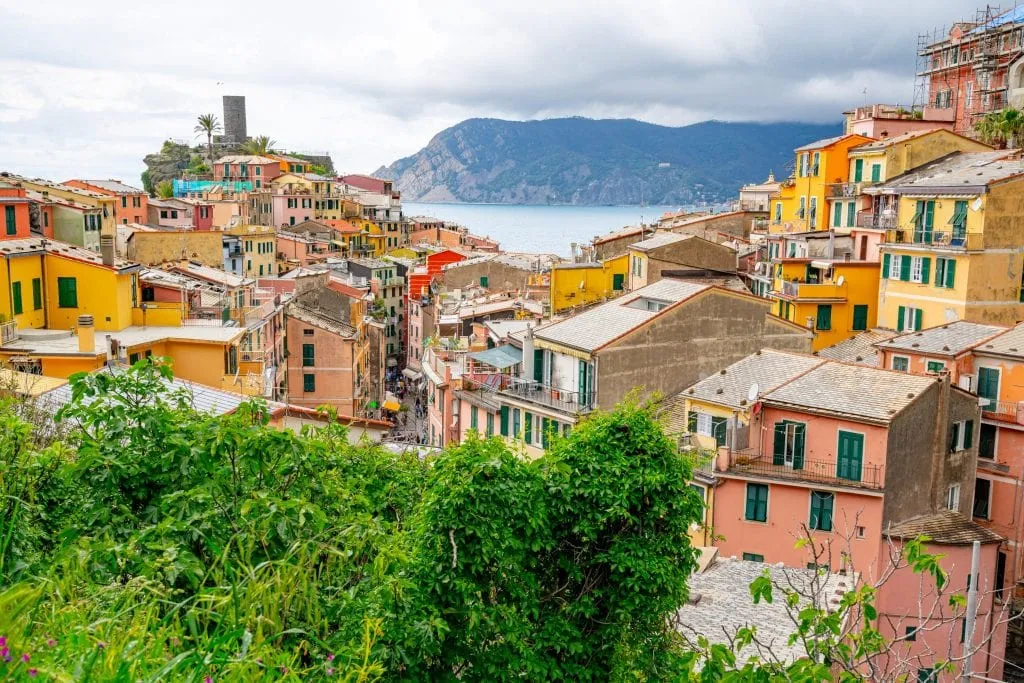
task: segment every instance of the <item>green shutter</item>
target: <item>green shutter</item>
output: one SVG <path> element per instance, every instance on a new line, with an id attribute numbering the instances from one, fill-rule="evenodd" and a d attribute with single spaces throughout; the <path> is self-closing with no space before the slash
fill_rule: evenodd
<path id="1" fill-rule="evenodd" d="M 922 327 L 922 309 L 916 308 L 918 309 L 914 309 L 914 331 L 920 331 Z"/>
<path id="2" fill-rule="evenodd" d="M 72 277 L 57 277 L 58 291 L 58 305 L 62 308 L 78 308 L 77 295 L 77 279 Z"/>
<path id="3" fill-rule="evenodd" d="M 315 365 L 315 348 L 314 344 L 302 344 L 302 365 L 305 367 L 311 367 Z"/>
<path id="4" fill-rule="evenodd" d="M 795 428 L 795 450 L 793 456 L 793 470 L 803 469 L 804 465 L 805 432 L 806 428 L 804 424 L 797 424 Z"/>
<path id="5" fill-rule="evenodd" d="M 863 435 L 839 430 L 838 440 L 837 477 L 853 481 L 860 481 L 862 476 L 863 462 L 863 447 L 864 439 Z"/>
<path id="6" fill-rule="evenodd" d="M 863 177 L 863 159 L 855 159 L 855 165 L 854 182 L 861 182 Z"/>
<path id="7" fill-rule="evenodd" d="M 902 281 L 909 281 L 911 273 L 911 256 L 907 255 L 901 256 L 900 279 Z"/>
<path id="8" fill-rule="evenodd" d="M 952 425 L 952 429 L 950 445 L 949 450 L 951 452 L 956 452 L 959 439 L 960 423 L 955 421 Z"/>
<path id="9" fill-rule="evenodd" d="M 478 407 L 472 405 L 471 409 L 470 420 L 470 425 L 471 429 L 476 430 L 478 429 Z"/>
<path id="10" fill-rule="evenodd" d="M 847 206 L 847 227 L 854 227 L 856 220 L 856 202 L 850 202 Z"/>
<path id="11" fill-rule="evenodd" d="M 541 349 L 534 349 L 533 368 L 533 378 L 536 382 L 541 383 L 543 382 L 543 377 L 544 351 Z"/>
<path id="12" fill-rule="evenodd" d="M 964 445 L 964 449 L 967 450 L 971 448 L 973 444 L 974 420 L 968 420 L 965 422 Z"/>
<path id="13" fill-rule="evenodd" d="M 10 236 L 12 235 L 16 235 L 17 232 L 15 206 L 9 205 L 5 207 L 6 234 Z"/>
<path id="14" fill-rule="evenodd" d="M 12 296 L 13 314 L 17 315 L 23 313 L 22 290 L 20 280 L 12 283 L 11 288 Z"/>
<path id="15" fill-rule="evenodd" d="M 834 227 L 841 227 L 842 213 L 842 208 L 843 206 L 841 202 L 835 202 L 834 206 L 834 210 L 833 223 Z"/>
<path id="16" fill-rule="evenodd" d="M 898 306 L 898 318 L 896 328 L 897 332 L 901 332 L 904 331 L 904 326 L 905 312 L 906 308 L 903 306 Z"/>
<path id="17" fill-rule="evenodd" d="M 954 288 L 955 284 L 955 277 L 956 259 L 947 259 L 945 269 L 945 286 L 948 288 Z"/>
<path id="18" fill-rule="evenodd" d="M 519 438 L 521 433 L 520 426 L 521 413 L 519 408 L 514 408 L 512 411 L 512 433 L 511 435 L 515 438 Z"/>
<path id="19" fill-rule="evenodd" d="M 978 396 L 989 399 L 993 401 L 998 400 L 999 380 L 999 371 L 995 369 L 982 367 L 978 371 Z"/>
<path id="20" fill-rule="evenodd" d="M 529 411 L 524 411 L 524 441 L 528 444 L 533 444 L 533 416 Z"/>
<path id="21" fill-rule="evenodd" d="M 889 277 L 890 263 L 890 254 L 887 253 L 883 255 L 881 279 L 886 279 Z"/>
<path id="22" fill-rule="evenodd" d="M 934 221 L 934 217 L 935 201 L 927 201 L 925 205 L 924 228 L 926 233 L 930 235 L 933 229 Z M 930 243 L 930 236 L 927 242 Z"/>
<path id="23" fill-rule="evenodd" d="M 303 374 L 303 388 L 304 392 L 315 392 L 315 374 Z"/>
<path id="24" fill-rule="evenodd" d="M 832 309 L 831 305 L 826 304 L 822 304 L 817 306 L 817 312 L 816 329 L 823 331 L 827 331 L 831 329 L 831 317 Z"/>
<path id="25" fill-rule="evenodd" d="M 42 307 L 42 297 L 41 278 L 35 278 L 32 280 L 33 300 L 33 306 L 34 310 L 40 310 Z"/>
<path id="26" fill-rule="evenodd" d="M 481 276 L 479 282 L 480 280 L 480 286 L 484 288 L 488 287 L 489 280 L 488 276 Z"/>
<path id="27" fill-rule="evenodd" d="M 503 405 L 500 409 L 500 432 L 501 436 L 509 436 L 509 407 Z"/>
<path id="28" fill-rule="evenodd" d="M 615 273 L 613 276 L 613 291 L 621 291 L 624 287 L 624 274 L 619 273 Z"/>
<path id="29" fill-rule="evenodd" d="M 541 436 L 542 446 L 546 450 L 549 446 L 549 437 L 550 425 L 551 421 L 548 417 L 543 417 L 541 426 L 542 430 Z"/>
<path id="30" fill-rule="evenodd" d="M 927 284 L 930 280 L 930 265 L 931 259 L 928 257 L 923 257 L 922 261 L 921 282 Z"/>
<path id="31" fill-rule="evenodd" d="M 858 304 L 853 306 L 853 322 L 852 329 L 855 331 L 862 331 L 867 330 L 868 316 L 869 309 L 868 305 Z"/>
<path id="32" fill-rule="evenodd" d="M 880 164 L 872 164 L 871 171 L 871 182 L 879 182 L 881 178 L 881 169 Z"/>
<path id="33" fill-rule="evenodd" d="M 936 258 L 936 267 L 935 272 L 934 285 L 939 288 L 944 287 L 944 277 L 945 265 L 948 259 L 940 258 Z M 926 283 L 927 279 L 925 279 Z"/>
<path id="34" fill-rule="evenodd" d="M 494 435 L 494 417 L 493 413 L 488 412 L 486 415 L 486 436 L 490 437 Z"/>
<path id="35" fill-rule="evenodd" d="M 745 519 L 753 521 L 765 522 L 767 518 L 768 485 L 748 483 L 746 491 Z"/>
<path id="36" fill-rule="evenodd" d="M 786 437 L 786 421 L 775 423 L 774 428 L 773 466 L 783 466 L 785 462 L 784 456 Z"/>

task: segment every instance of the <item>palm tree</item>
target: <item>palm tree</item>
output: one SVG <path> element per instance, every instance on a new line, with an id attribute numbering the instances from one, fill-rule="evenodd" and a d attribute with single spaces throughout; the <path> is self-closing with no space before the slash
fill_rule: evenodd
<path id="1" fill-rule="evenodd" d="M 174 190 L 172 182 L 168 180 L 164 180 L 156 185 L 155 190 L 157 197 L 164 199 L 168 199 L 174 197 Z"/>
<path id="2" fill-rule="evenodd" d="M 194 132 L 198 135 L 205 134 L 207 138 L 208 162 L 212 164 L 212 139 L 213 135 L 222 131 L 222 127 L 216 116 L 211 113 L 197 116 L 197 124 L 194 128 Z"/>
<path id="3" fill-rule="evenodd" d="M 1003 141 L 1003 135 L 1000 112 L 990 112 L 974 123 L 974 128 L 983 143 L 997 145 Z"/>
<path id="4" fill-rule="evenodd" d="M 999 128 L 1003 137 L 1007 142 L 1008 147 L 1013 148 L 1017 146 L 1017 137 L 1024 128 L 1024 112 L 1012 107 L 1004 109 L 1000 113 Z"/>
<path id="5" fill-rule="evenodd" d="M 244 152 L 251 155 L 262 156 L 274 152 L 273 148 L 276 144 L 276 141 L 264 135 L 260 135 L 246 141 L 242 147 Z"/>

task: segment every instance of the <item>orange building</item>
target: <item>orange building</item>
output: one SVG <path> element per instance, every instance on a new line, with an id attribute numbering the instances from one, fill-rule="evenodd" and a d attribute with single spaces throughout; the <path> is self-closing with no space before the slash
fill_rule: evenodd
<path id="1" fill-rule="evenodd" d="M 115 197 L 117 201 L 114 208 L 116 224 L 127 224 L 131 223 L 146 224 L 148 216 L 148 195 L 144 190 L 132 187 L 114 179 L 104 180 L 86 180 L 75 179 L 64 182 L 65 185 L 101 194 Z"/>
<path id="2" fill-rule="evenodd" d="M 0 216 L 3 222 L 3 230 L 0 234 L 0 239 L 26 238 L 30 236 L 30 207 L 31 201 L 25 189 L 5 182 L 0 182 Z"/>

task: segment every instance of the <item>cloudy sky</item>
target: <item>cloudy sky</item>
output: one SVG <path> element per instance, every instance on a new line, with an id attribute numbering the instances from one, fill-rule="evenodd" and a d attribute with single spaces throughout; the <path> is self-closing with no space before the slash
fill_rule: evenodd
<path id="1" fill-rule="evenodd" d="M 634 118 L 676 126 L 710 119 L 837 121 L 843 108 L 866 101 L 906 103 L 912 99 L 916 34 L 974 14 L 975 4 L 962 0 L 580 0 L 520 0 L 516 3 L 313 0 L 295 4 L 254 0 L 245 3 L 135 0 L 0 0 L 0 169 L 63 180 L 73 177 L 116 177 L 138 184 L 142 157 L 169 138 L 192 140 L 196 114 L 221 111 L 221 94 L 246 95 L 249 134 L 266 134 L 293 151 L 330 151 L 339 170 L 366 172 L 420 149 L 437 132 L 467 117 L 540 118 L 567 115 Z"/>

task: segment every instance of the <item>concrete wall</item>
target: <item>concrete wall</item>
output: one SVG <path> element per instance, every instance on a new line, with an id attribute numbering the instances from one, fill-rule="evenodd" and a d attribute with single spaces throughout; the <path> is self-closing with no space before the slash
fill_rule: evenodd
<path id="1" fill-rule="evenodd" d="M 218 269 L 224 267 L 222 235 L 218 232 L 206 231 L 164 231 L 156 232 L 136 231 L 126 242 L 126 259 L 146 265 L 156 265 L 166 262 L 177 262 L 185 259 L 198 262 L 204 265 Z"/>
<path id="2" fill-rule="evenodd" d="M 768 315 L 770 301 L 711 288 L 682 304 L 666 310 L 646 325 L 597 352 L 598 403 L 601 408 L 611 408 L 636 386 L 644 395 L 653 392 L 671 395 L 762 348 L 810 352 L 812 339 L 806 331 Z"/>
<path id="3" fill-rule="evenodd" d="M 481 285 L 481 278 L 486 277 L 488 281 L 487 289 L 491 291 L 500 291 L 507 290 L 518 291 L 527 289 L 529 278 L 535 273 L 492 260 L 488 260 L 467 265 L 460 264 L 457 266 L 448 268 L 443 271 L 440 279 L 443 286 L 449 291 L 462 288 Z"/>

